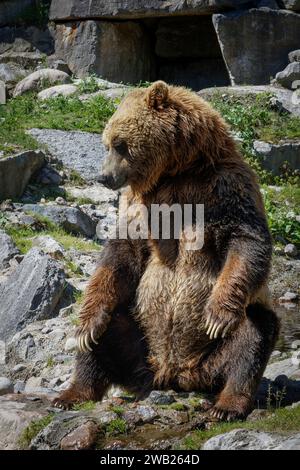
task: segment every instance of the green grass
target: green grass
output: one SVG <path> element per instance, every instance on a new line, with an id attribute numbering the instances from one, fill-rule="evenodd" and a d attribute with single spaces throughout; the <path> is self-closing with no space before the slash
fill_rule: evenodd
<path id="1" fill-rule="evenodd" d="M 51 356 L 49 356 L 47 360 L 46 365 L 48 368 L 52 368 L 53 367 L 55 363 L 53 357 Z"/>
<path id="2" fill-rule="evenodd" d="M 300 201 L 300 188 L 295 185 L 288 184 L 281 187 L 281 191 L 278 192 L 273 189 L 263 185 L 264 195 L 264 201 L 270 230 L 274 240 L 275 241 L 282 237 L 287 242 L 297 244 L 295 245 L 300 245 L 300 223 L 295 220 L 295 215 L 299 215 Z"/>
<path id="3" fill-rule="evenodd" d="M 77 411 L 91 411 L 95 409 L 96 405 L 97 404 L 93 401 L 87 401 L 82 403 L 73 405 L 72 410 Z"/>
<path id="4" fill-rule="evenodd" d="M 51 423 L 53 419 L 53 414 L 50 414 L 40 419 L 32 421 L 28 426 L 24 429 L 19 438 L 19 446 L 23 449 L 24 449 L 28 448 L 31 442 L 38 434 L 41 431 Z"/>
<path id="5" fill-rule="evenodd" d="M 225 433 L 239 428 L 255 430 L 259 430 L 267 432 L 274 432 L 286 434 L 293 432 L 300 432 L 300 406 L 292 409 L 283 408 L 270 413 L 266 418 L 253 422 L 246 422 L 222 423 L 214 425 L 210 430 L 197 430 L 193 432 L 182 441 L 181 448 L 191 450 L 196 449 L 200 449 L 203 444 L 209 439 L 217 435 Z"/>
<path id="6" fill-rule="evenodd" d="M 178 402 L 174 402 L 176 403 L 172 403 L 169 407 L 169 408 L 174 410 L 177 411 L 185 411 L 189 408 L 187 406 L 182 403 Z"/>
<path id="7" fill-rule="evenodd" d="M 109 410 L 115 413 L 120 417 L 122 416 L 125 411 L 125 410 L 122 406 L 114 405 L 112 404 L 109 408 Z"/>
<path id="8" fill-rule="evenodd" d="M 238 98 L 227 95 L 223 96 L 219 93 L 215 93 L 210 101 L 214 108 L 218 110 L 231 127 L 242 139 L 242 151 L 245 157 L 258 174 L 262 183 L 270 183 L 278 182 L 280 178 L 277 178 L 262 169 L 258 160 L 253 151 L 253 140 L 261 140 L 276 143 L 282 139 L 293 139 L 300 138 L 300 118 L 289 115 L 290 114 L 279 113 L 273 110 L 270 104 L 271 95 L 264 93 L 255 97 L 251 96 Z M 286 178 L 285 174 L 281 175 Z"/>
<path id="9" fill-rule="evenodd" d="M 35 93 L 28 93 L 14 99 L 9 100 L 6 105 L 0 105 L 0 151 L 4 151 L 4 156 L 26 149 L 36 149 L 41 146 L 30 136 L 25 133 L 28 129 L 36 127 L 39 128 L 59 129 L 69 131 L 84 131 L 100 133 L 103 129 L 107 121 L 115 110 L 115 101 L 99 96 L 85 102 L 81 102 L 77 96 L 67 98 L 63 97 L 59 97 L 43 101 L 38 101 Z"/>
<path id="10" fill-rule="evenodd" d="M 125 434 L 127 431 L 127 425 L 125 420 L 121 418 L 117 418 L 113 420 L 106 426 L 106 434 L 108 435 L 112 435 Z"/>
<path id="11" fill-rule="evenodd" d="M 18 227 L 7 224 L 4 228 L 7 233 L 11 236 L 14 242 L 22 254 L 26 254 L 33 246 L 33 238 L 39 235 L 48 235 L 55 239 L 59 243 L 67 250 L 73 248 L 78 251 L 100 251 L 101 247 L 94 242 L 88 242 L 79 236 L 71 235 L 67 233 L 60 227 L 50 228 L 44 228 L 40 230 L 34 230 L 33 228 L 26 226 L 22 227 Z"/>

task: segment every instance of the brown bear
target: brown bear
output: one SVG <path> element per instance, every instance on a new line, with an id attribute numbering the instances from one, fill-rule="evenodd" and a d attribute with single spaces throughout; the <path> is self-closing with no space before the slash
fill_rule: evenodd
<path id="1" fill-rule="evenodd" d="M 159 81 L 144 89 L 137 89 L 129 93 L 107 125 L 103 137 L 109 153 L 103 167 L 102 182 L 114 189 L 129 185 L 131 198 L 150 209 L 152 204 L 204 204 L 204 244 L 199 250 L 186 250 L 182 240 L 174 236 L 168 240 L 151 237 L 151 227 L 148 239 L 117 239 L 109 241 L 103 252 L 99 266 L 89 283 L 81 312 L 78 333 L 79 350 L 73 384 L 55 402 L 56 406 L 69 407 L 75 402 L 87 400 L 101 400 L 110 385 L 117 384 L 134 393 L 141 399 L 154 388 L 210 392 L 217 396 L 209 412 L 214 419 L 244 419 L 252 409 L 257 388 L 278 334 L 278 320 L 270 304 L 267 287 L 272 246 L 259 187 L 254 173 L 241 156 L 227 126 L 218 113 L 195 93 Z"/>

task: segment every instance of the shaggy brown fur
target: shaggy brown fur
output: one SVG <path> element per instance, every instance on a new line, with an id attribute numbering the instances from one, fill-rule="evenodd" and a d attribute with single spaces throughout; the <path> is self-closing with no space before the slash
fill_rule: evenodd
<path id="1" fill-rule="evenodd" d="M 204 248 L 187 252 L 182 240 L 153 240 L 150 235 L 150 240 L 115 240 L 108 243 L 98 269 L 90 281 L 81 314 L 81 322 L 78 333 L 81 352 L 78 357 L 73 386 L 56 401 L 57 406 L 68 406 L 83 399 L 101 399 L 110 384 L 119 384 L 141 396 L 154 388 L 173 388 L 179 390 L 203 390 L 217 393 L 217 400 L 210 413 L 218 419 L 244 418 L 251 410 L 256 390 L 278 334 L 278 321 L 269 304 L 267 284 L 271 255 L 271 242 L 259 188 L 254 174 L 239 153 L 224 121 L 210 105 L 186 89 L 168 86 L 163 82 L 157 82 L 147 89 L 138 89 L 128 95 L 106 127 L 103 139 L 110 151 L 104 166 L 102 180 L 110 187 L 116 188 L 129 184 L 132 198 L 150 208 L 151 204 L 205 204 Z"/>

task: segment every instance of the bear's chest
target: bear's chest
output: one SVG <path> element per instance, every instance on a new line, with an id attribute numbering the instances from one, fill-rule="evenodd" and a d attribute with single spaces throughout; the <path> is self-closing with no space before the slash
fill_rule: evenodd
<path id="1" fill-rule="evenodd" d="M 201 319 L 203 308 L 214 284 L 215 278 L 208 266 L 207 260 L 201 257 L 190 259 L 183 256 L 178 258 L 175 266 L 171 268 L 162 263 L 160 259 L 153 253 L 142 277 L 137 291 L 136 304 L 136 313 L 141 323 L 148 327 L 150 322 L 154 328 L 154 323 L 160 323 L 166 321 L 175 323 L 184 321 L 192 324 L 196 318 Z"/>

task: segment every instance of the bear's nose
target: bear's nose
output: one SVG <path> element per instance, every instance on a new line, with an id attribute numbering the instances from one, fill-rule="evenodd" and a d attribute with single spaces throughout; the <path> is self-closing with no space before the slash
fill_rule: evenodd
<path id="1" fill-rule="evenodd" d="M 101 174 L 97 179 L 98 183 L 100 183 L 104 185 L 104 186 L 111 187 L 113 184 L 113 178 L 110 176 L 105 175 Z"/>

